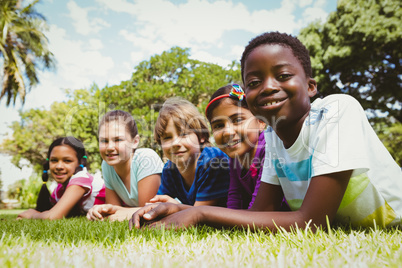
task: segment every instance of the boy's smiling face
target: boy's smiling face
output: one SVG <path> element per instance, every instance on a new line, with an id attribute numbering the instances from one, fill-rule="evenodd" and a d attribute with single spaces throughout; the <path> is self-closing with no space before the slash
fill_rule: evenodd
<path id="1" fill-rule="evenodd" d="M 248 56 L 245 62 L 244 69 L 244 78 L 246 98 L 249 107 L 253 114 L 264 117 L 270 125 L 276 130 L 281 129 L 287 129 L 299 126 L 300 128 L 310 109 L 310 98 L 316 94 L 317 89 L 315 80 L 307 77 L 300 62 L 294 55 L 291 49 L 288 47 L 276 44 L 267 44 L 256 47 Z"/>

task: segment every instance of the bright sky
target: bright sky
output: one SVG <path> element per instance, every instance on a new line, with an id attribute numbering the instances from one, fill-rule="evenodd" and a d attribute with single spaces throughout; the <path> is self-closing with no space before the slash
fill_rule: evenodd
<path id="1" fill-rule="evenodd" d="M 57 61 L 57 70 L 53 72 L 45 72 L 40 75 L 40 84 L 27 94 L 24 107 L 18 100 L 15 106 L 6 107 L 4 98 L 0 103 L 0 142 L 12 133 L 8 126 L 14 121 L 19 121 L 18 109 L 49 108 L 52 102 L 66 100 L 62 89 L 75 89 L 88 88 L 95 82 L 101 89 L 106 85 L 114 85 L 130 78 L 134 68 L 138 63 L 175 46 L 188 47 L 192 58 L 225 66 L 234 60 L 239 60 L 245 45 L 254 37 L 266 31 L 279 31 L 297 35 L 299 30 L 315 20 L 325 20 L 329 13 L 336 10 L 336 0 L 158 0 L 88 0 L 84 1 L 72 0 L 42 0 L 37 6 L 37 11 L 45 16 L 50 27 L 47 33 L 51 49 Z M 12 165 L 9 156 L 0 155 L 0 167 L 4 191 L 14 181 L 31 176 L 31 169 L 27 167 L 21 170 Z"/>

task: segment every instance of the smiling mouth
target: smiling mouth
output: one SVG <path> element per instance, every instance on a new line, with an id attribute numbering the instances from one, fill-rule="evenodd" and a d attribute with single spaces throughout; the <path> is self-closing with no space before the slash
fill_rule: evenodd
<path id="1" fill-rule="evenodd" d="M 277 106 L 275 105 L 281 103 L 285 100 L 275 100 L 267 102 L 266 103 L 261 106 L 267 107 L 275 106 Z"/>
<path id="2" fill-rule="evenodd" d="M 67 173 L 59 174 L 61 173 L 53 173 L 55 177 L 61 177 L 67 175 Z"/>
<path id="3" fill-rule="evenodd" d="M 227 148 L 228 147 L 232 147 L 240 143 L 242 141 L 238 140 L 235 140 L 237 141 L 233 141 L 226 143 Z"/>

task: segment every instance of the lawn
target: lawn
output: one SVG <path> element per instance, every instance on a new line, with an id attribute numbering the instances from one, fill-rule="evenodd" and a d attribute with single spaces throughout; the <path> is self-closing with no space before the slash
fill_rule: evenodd
<path id="1" fill-rule="evenodd" d="M 16 213 L 0 211 L 0 267 L 168 267 L 345 267 L 402 267 L 402 229 L 372 229 L 352 230 L 348 228 L 333 228 L 328 231 L 320 231 L 313 233 L 309 230 L 298 230 L 291 232 L 280 231 L 275 234 L 268 232 L 250 232 L 246 230 L 219 230 L 204 226 L 178 231 L 160 229 L 152 230 L 146 229 L 129 231 L 127 222 L 90 222 L 83 218 L 66 219 L 54 221 L 32 220 L 15 221 Z"/>

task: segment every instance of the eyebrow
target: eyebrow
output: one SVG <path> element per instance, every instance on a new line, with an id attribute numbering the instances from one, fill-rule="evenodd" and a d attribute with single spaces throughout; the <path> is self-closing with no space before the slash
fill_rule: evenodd
<path id="1" fill-rule="evenodd" d="M 235 113 L 230 116 L 222 116 L 215 120 L 212 120 L 210 124 L 211 124 L 222 121 L 225 119 L 223 118 L 228 118 L 232 120 L 233 120 L 233 118 L 237 117 L 242 116 L 245 114 L 243 113 Z"/>
<path id="2" fill-rule="evenodd" d="M 271 67 L 274 69 L 278 69 L 289 66 L 292 66 L 292 64 L 286 62 L 282 63 L 279 63 Z M 256 70 L 254 71 L 253 71 L 245 73 L 245 74 L 246 79 L 248 75 L 257 75 L 262 72 L 260 70 Z"/>
<path id="3" fill-rule="evenodd" d="M 110 138 L 110 139 L 121 138 L 125 138 L 125 136 L 114 136 Z M 99 135 L 99 139 L 109 139 L 109 138 L 109 136 L 105 137 L 107 136 L 103 136 Z"/>

